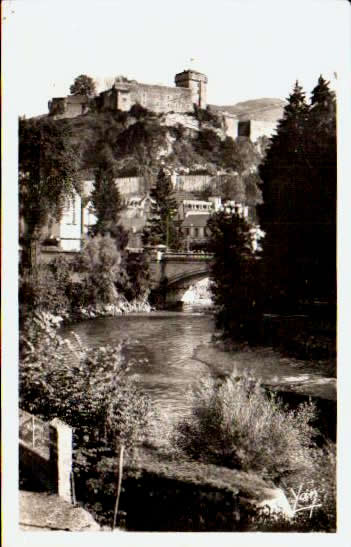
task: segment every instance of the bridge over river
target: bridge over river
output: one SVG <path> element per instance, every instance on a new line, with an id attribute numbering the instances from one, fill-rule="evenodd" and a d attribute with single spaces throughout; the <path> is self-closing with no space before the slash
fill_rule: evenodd
<path id="1" fill-rule="evenodd" d="M 151 256 L 150 265 L 150 271 L 152 284 L 152 288 L 160 291 L 163 295 L 166 303 L 175 303 L 181 301 L 183 295 L 193 284 L 202 279 L 209 277 L 211 262 L 213 258 L 212 254 L 193 253 L 189 252 L 178 253 L 158 251 Z"/>

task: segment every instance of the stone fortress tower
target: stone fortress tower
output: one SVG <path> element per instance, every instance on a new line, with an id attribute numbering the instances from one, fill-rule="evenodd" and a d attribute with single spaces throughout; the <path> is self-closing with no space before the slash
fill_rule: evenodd
<path id="1" fill-rule="evenodd" d="M 225 127 L 226 135 L 235 139 L 239 137 L 248 137 L 254 142 L 262 136 L 270 137 L 275 130 L 278 120 L 282 117 L 284 102 L 276 99 L 264 99 L 248 101 L 230 106 L 207 105 L 207 87 L 208 79 L 206 75 L 193 69 L 187 69 L 175 75 L 175 86 L 168 86 L 140 83 L 134 80 L 115 82 L 111 88 L 101 92 L 98 96 L 90 99 L 82 95 L 53 98 L 49 103 L 49 115 L 59 118 L 71 118 L 86 114 L 93 108 L 94 111 L 114 111 L 118 110 L 127 112 L 135 105 L 139 105 L 154 113 L 167 115 L 167 124 L 180 123 L 197 131 L 199 127 L 194 119 L 189 118 L 196 108 L 207 109 L 221 116 Z"/>
<path id="2" fill-rule="evenodd" d="M 187 88 L 191 90 L 192 96 L 192 102 L 200 108 L 206 109 L 207 105 L 207 84 L 208 80 L 205 74 L 192 70 L 184 70 L 184 71 L 175 75 L 175 81 L 176 87 Z"/>

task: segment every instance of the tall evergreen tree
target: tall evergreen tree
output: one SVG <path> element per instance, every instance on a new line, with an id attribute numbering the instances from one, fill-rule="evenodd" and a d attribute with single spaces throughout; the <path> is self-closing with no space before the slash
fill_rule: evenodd
<path id="1" fill-rule="evenodd" d="M 333 290 L 328 285 L 332 277 L 331 273 L 335 244 L 332 227 L 335 223 L 336 169 L 335 108 L 335 99 L 324 79 L 320 78 L 318 84 L 312 93 L 311 105 L 307 105 L 303 91 L 297 82 L 284 111 L 283 119 L 279 122 L 276 133 L 273 137 L 264 162 L 260 169 L 260 175 L 263 181 L 263 194 L 264 204 L 259 210 L 262 227 L 266 233 L 264 248 L 264 261 L 267 273 L 267 291 L 270 296 L 276 297 L 290 309 L 296 309 L 298 302 L 316 297 Z M 323 255 L 330 257 L 324 260 Z"/>
<path id="2" fill-rule="evenodd" d="M 303 242 L 301 238 L 301 224 L 308 215 L 308 208 L 303 198 L 310 182 L 306 172 L 306 155 L 307 151 L 306 130 L 309 110 L 304 93 L 300 85 L 296 82 L 283 113 L 283 117 L 278 124 L 276 134 L 274 134 L 264 162 L 260 168 L 260 176 L 263 182 L 263 198 L 264 204 L 259 210 L 261 225 L 266 234 L 264 245 L 264 262 L 266 270 L 267 293 L 275 298 L 279 295 L 279 299 L 284 296 L 285 305 L 290 306 L 289 302 L 295 302 L 304 280 L 303 264 L 297 262 Z"/>
<path id="3" fill-rule="evenodd" d="M 123 250 L 128 243 L 128 233 L 120 223 L 120 214 L 124 205 L 118 188 L 115 183 L 114 161 L 111 151 L 108 147 L 104 147 L 101 153 L 99 166 L 95 172 L 95 183 L 91 198 L 92 203 L 97 220 L 96 224 L 92 227 L 91 231 L 92 235 L 100 234 L 103 235 L 109 234 L 114 239 L 119 250 Z"/>
<path id="4" fill-rule="evenodd" d="M 151 191 L 150 196 L 153 201 L 148 221 L 143 233 L 143 243 L 147 245 L 157 245 L 162 244 L 177 250 L 181 243 L 181 233 L 179 224 L 175 219 L 178 208 L 174 193 L 170 176 L 161 167 L 157 177 L 156 184 Z"/>
<path id="5" fill-rule="evenodd" d="M 337 167 L 336 109 L 336 100 L 334 92 L 330 90 L 329 83 L 320 75 L 317 86 L 312 90 L 308 130 L 309 134 L 309 151 L 308 156 L 311 175 L 313 182 L 310 202 L 311 228 L 311 241 L 313 264 L 312 280 L 313 290 L 323 296 L 335 301 L 336 291 L 336 233 Z"/>

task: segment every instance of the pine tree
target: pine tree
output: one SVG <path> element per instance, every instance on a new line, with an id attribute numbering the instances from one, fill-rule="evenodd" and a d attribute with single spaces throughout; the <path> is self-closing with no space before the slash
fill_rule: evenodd
<path id="1" fill-rule="evenodd" d="M 161 244 L 174 249 L 178 249 L 180 245 L 180 238 L 181 236 L 179 224 L 175 219 L 178 207 L 174 194 L 170 176 L 161 168 L 158 174 L 155 187 L 151 191 L 150 196 L 153 202 L 151 208 L 150 215 L 143 233 L 143 243 L 146 245 L 157 245 Z"/>
<path id="2" fill-rule="evenodd" d="M 336 294 L 336 221 L 337 177 L 337 150 L 336 127 L 336 100 L 334 92 L 330 90 L 329 83 L 320 75 L 317 86 L 313 90 L 311 96 L 311 105 L 309 119 L 309 161 L 311 176 L 313 183 L 310 204 L 311 236 L 310 240 L 313 270 L 311 274 L 311 282 L 313 290 L 320 296 L 327 297 L 331 301 L 335 300 Z"/>
<path id="3" fill-rule="evenodd" d="M 258 209 L 262 227 L 266 234 L 264 245 L 264 261 L 267 273 L 266 279 L 268 295 L 275 297 L 280 294 L 288 307 L 290 302 L 295 302 L 299 291 L 301 292 L 305 276 L 304 265 L 298 262 L 297 257 L 301 256 L 301 248 L 304 242 L 302 226 L 309 216 L 309 205 L 305 198 L 308 193 L 311 182 L 306 164 L 307 150 L 307 135 L 306 130 L 308 123 L 309 107 L 306 101 L 305 94 L 297 81 L 292 93 L 289 97 L 282 118 L 278 124 L 276 133 L 272 138 L 264 162 L 260 168 L 260 176 L 263 182 L 263 197 L 264 205 Z"/>
<path id="4" fill-rule="evenodd" d="M 271 297 L 285 303 L 285 309 L 297 310 L 299 302 L 310 301 L 317 297 L 326 296 L 333 298 L 335 291 L 335 241 L 336 197 L 336 149 L 335 98 L 326 81 L 321 76 L 312 93 L 311 104 L 307 105 L 301 87 L 296 85 L 285 109 L 283 118 L 280 122 L 259 172 L 263 181 L 263 194 L 264 204 L 259 210 L 262 227 L 266 234 L 264 246 L 264 262 L 266 270 L 266 290 Z"/>
<path id="5" fill-rule="evenodd" d="M 114 166 L 109 157 L 108 151 L 104 150 L 102 154 L 102 158 L 99 166 L 95 172 L 95 182 L 93 191 L 91 197 L 92 203 L 97 220 L 96 224 L 91 228 L 91 235 L 99 234 L 104 235 L 108 234 L 115 240 L 117 248 L 122 251 L 128 245 L 128 233 L 120 223 L 120 213 L 124 206 L 122 200 L 119 190 L 115 183 L 114 170 Z"/>

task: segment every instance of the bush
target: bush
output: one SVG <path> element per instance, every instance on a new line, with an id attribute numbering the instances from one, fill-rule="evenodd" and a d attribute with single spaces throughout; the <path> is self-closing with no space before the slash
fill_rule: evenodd
<path id="1" fill-rule="evenodd" d="M 137 103 L 131 107 L 131 108 L 129 112 L 131 116 L 137 119 L 137 120 L 142 119 L 150 115 L 150 114 L 149 110 L 148 110 L 141 105 Z"/>
<path id="2" fill-rule="evenodd" d="M 56 259 L 49 264 L 40 264 L 31 275 L 27 271 L 20 277 L 19 290 L 19 301 L 21 312 L 23 316 L 34 311 L 46 311 L 55 314 L 64 314 L 69 310 L 70 306 L 67 290 L 70 280 L 70 266 L 67 261 Z"/>
<path id="3" fill-rule="evenodd" d="M 195 109 L 195 115 L 199 122 L 206 122 L 210 124 L 214 127 L 217 128 L 221 128 L 223 124 L 222 120 L 222 116 L 215 113 L 207 108 L 208 109 L 202 109 L 196 106 Z"/>
<path id="4" fill-rule="evenodd" d="M 75 346 L 59 336 L 47 316 L 37 315 L 25 324 L 20 337 L 20 404 L 22 408 L 49 420 L 57 416 L 74 428 L 74 441 L 75 471 L 94 471 L 102 456 L 107 454 L 116 462 L 116 452 L 119 451 L 120 469 L 123 469 L 123 456 L 125 449 L 133 456 L 138 446 L 145 436 L 151 411 L 151 403 L 149 398 L 140 393 L 136 386 L 126 374 L 130 366 L 122 350 L 122 345 L 115 347 L 84 348 L 77 337 Z M 113 522 L 114 524 L 117 515 L 119 494 L 118 494 Z M 120 492 L 122 476 L 120 474 L 118 486 Z"/>
<path id="5" fill-rule="evenodd" d="M 100 304 L 112 304 L 116 302 L 117 296 L 116 283 L 118 282 L 121 271 L 121 262 L 122 258 L 121 254 L 117 249 L 114 241 L 112 237 L 108 235 L 98 235 L 86 240 L 81 254 L 77 260 L 76 269 L 81 272 L 82 282 L 82 287 L 87 290 L 87 297 L 91 305 Z"/>
<path id="6" fill-rule="evenodd" d="M 234 373 L 221 384 L 212 379 L 204 382 L 197 391 L 191 416 L 180 422 L 175 430 L 174 441 L 180 452 L 194 459 L 218 465 L 259 473 L 263 478 L 273 480 L 279 485 L 283 479 L 288 482 L 300 477 L 302 473 L 307 473 L 313 470 L 313 448 L 316 431 L 310 424 L 315 418 L 315 408 L 313 404 L 301 404 L 296 411 L 288 410 L 272 395 L 268 396 L 257 380 L 249 376 L 238 377 Z"/>
<path id="7" fill-rule="evenodd" d="M 109 346 L 94 348 L 83 348 L 78 337 L 75 343 L 62 339 L 58 334 L 49 317 L 41 314 L 35 314 L 24 324 L 20 338 L 20 350 L 19 391 L 21 408 L 48 420 L 57 416 L 76 429 L 75 434 L 79 447 L 91 448 L 92 444 L 99 447 L 108 446 L 113 450 L 116 445 L 116 438 L 127 444 L 131 439 L 137 443 L 139 436 L 143 437 L 151 407 L 149 399 L 140 393 L 127 374 L 131 364 L 126 358 L 121 344 L 115 347 Z"/>

